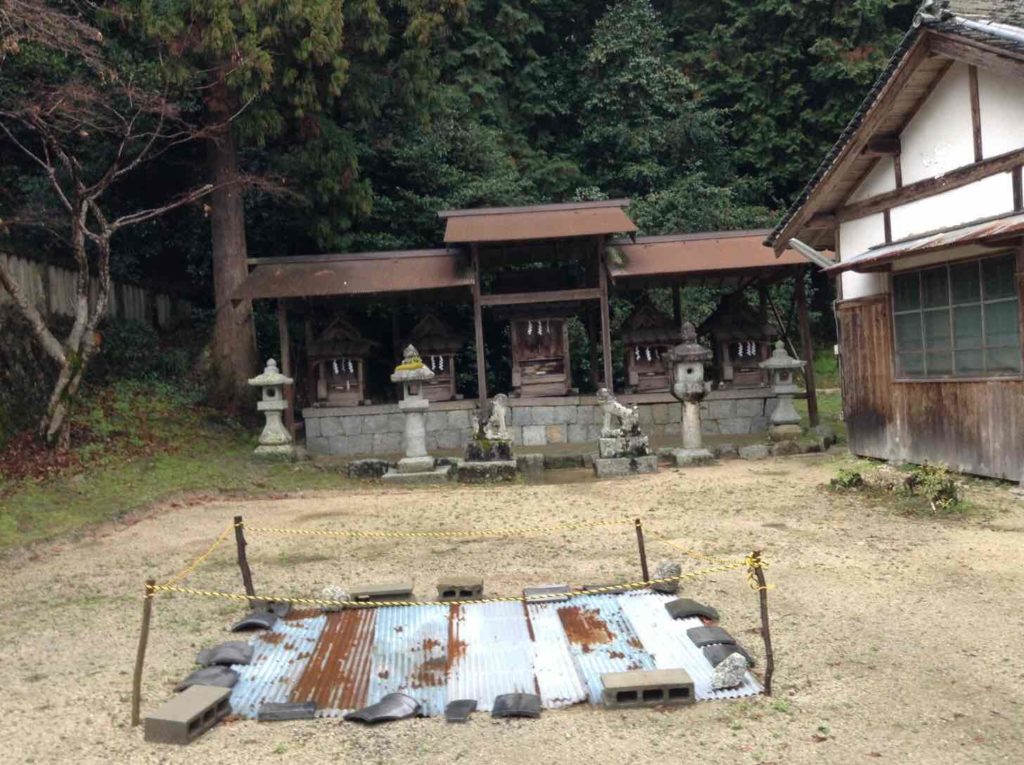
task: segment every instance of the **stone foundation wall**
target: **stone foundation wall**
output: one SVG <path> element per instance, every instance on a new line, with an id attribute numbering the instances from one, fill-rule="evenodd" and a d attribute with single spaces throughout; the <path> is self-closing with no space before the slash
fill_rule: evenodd
<path id="1" fill-rule="evenodd" d="M 303 410 L 306 432 L 306 447 L 311 453 L 349 456 L 400 454 L 403 450 L 404 416 L 394 404 L 362 407 L 313 407 Z M 603 415 L 593 396 L 516 400 L 510 402 L 509 428 L 516 446 L 527 447 L 566 443 L 592 443 L 596 451 Z M 714 391 L 702 404 L 702 431 L 707 434 L 739 435 L 766 431 L 769 417 L 778 401 L 767 390 L 756 389 L 748 391 Z M 427 445 L 430 451 L 461 450 L 471 435 L 474 401 L 435 402 L 426 415 Z M 623 396 L 619 400 L 639 407 L 641 428 L 649 435 L 681 437 L 681 405 L 669 396 L 653 395 Z"/>

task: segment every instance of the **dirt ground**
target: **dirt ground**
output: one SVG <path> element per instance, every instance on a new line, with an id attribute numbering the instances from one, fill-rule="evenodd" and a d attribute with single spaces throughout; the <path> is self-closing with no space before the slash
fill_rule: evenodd
<path id="1" fill-rule="evenodd" d="M 967 519 L 912 519 L 858 495 L 837 496 L 822 489 L 836 469 L 836 457 L 820 455 L 758 462 L 737 462 L 628 480 L 497 487 L 395 490 L 364 483 L 343 491 L 249 501 L 199 499 L 170 503 L 125 522 L 0 560 L 4 607 L 0 630 L 0 738 L 4 763 L 255 763 L 259 762 L 448 763 L 631 763 L 687 761 L 744 763 L 864 762 L 981 763 L 1024 762 L 1024 586 L 1024 504 L 999 483 L 974 484 L 968 494 L 978 510 Z M 605 711 L 587 706 L 548 712 L 536 721 L 495 721 L 481 713 L 461 727 L 436 719 L 408 720 L 370 729 L 334 720 L 263 724 L 245 721 L 221 725 L 187 748 L 149 745 L 128 723 L 131 678 L 144 578 L 167 578 L 206 546 L 239 513 L 251 524 L 315 528 L 410 529 L 494 528 L 640 515 L 654 531 L 708 554 L 736 556 L 763 542 L 768 554 L 771 611 L 777 658 L 776 697 L 700 704 L 676 710 Z M 365 542 L 251 535 L 250 553 L 257 590 L 299 595 L 318 592 L 325 583 L 351 584 L 413 574 L 418 595 L 429 595 L 438 572 L 484 572 L 489 593 L 511 594 L 528 584 L 567 581 L 577 583 L 636 577 L 638 567 L 632 529 L 625 527 L 518 540 Z M 220 641 L 241 610 L 231 603 L 178 597 L 157 599 L 144 685 L 144 713 L 170 696 L 172 684 L 189 672 L 196 649 Z M 685 593 L 718 607 L 725 625 L 761 660 L 756 597 L 740 573 L 730 571 L 686 585 Z M 225 545 L 188 582 L 195 587 L 240 590 L 232 549 Z M 651 559 L 680 558 L 669 546 L 650 541 Z"/>

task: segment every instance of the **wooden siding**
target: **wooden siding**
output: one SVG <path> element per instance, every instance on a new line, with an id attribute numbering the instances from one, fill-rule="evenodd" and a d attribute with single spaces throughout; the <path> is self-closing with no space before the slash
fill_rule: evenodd
<path id="1" fill-rule="evenodd" d="M 1018 379 L 999 380 L 895 382 L 893 378 L 893 343 L 889 295 L 880 295 L 838 304 L 844 413 L 852 452 L 861 456 L 917 463 L 944 464 L 958 471 L 1011 480 L 1024 480 L 1024 382 Z"/>

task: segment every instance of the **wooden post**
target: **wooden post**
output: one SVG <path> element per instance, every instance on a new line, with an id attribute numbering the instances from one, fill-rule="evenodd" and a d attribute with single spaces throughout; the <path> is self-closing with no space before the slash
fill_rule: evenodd
<path id="1" fill-rule="evenodd" d="M 597 260 L 599 280 L 600 300 L 601 333 L 603 362 L 603 385 L 610 392 L 614 391 L 611 348 L 609 303 L 608 290 L 608 278 L 606 266 L 605 239 L 602 237 L 598 239 L 598 256 Z"/>
<path id="2" fill-rule="evenodd" d="M 472 244 L 471 248 L 474 277 L 472 288 L 477 375 L 478 379 L 478 396 L 482 412 L 486 410 L 488 395 L 487 389 L 484 341 L 482 318 L 482 310 L 480 301 L 481 293 L 480 264 L 477 244 Z"/>
<path id="3" fill-rule="evenodd" d="M 241 573 L 246 594 L 250 596 L 255 595 L 252 579 L 251 571 L 247 560 L 246 551 L 246 541 L 244 535 L 244 525 L 242 516 L 234 516 L 234 524 L 238 563 Z"/>
<path id="4" fill-rule="evenodd" d="M 152 606 L 154 594 L 153 589 L 156 583 L 154 579 L 148 579 L 146 582 L 143 607 L 143 613 L 133 677 L 131 723 L 132 727 L 138 726 L 141 721 L 141 685 L 145 655 L 148 643 L 152 611 Z"/>
<path id="5" fill-rule="evenodd" d="M 796 276 L 794 296 L 798 312 L 798 320 L 802 346 L 802 352 L 805 363 L 804 371 L 806 387 L 807 403 L 810 426 L 815 428 L 819 423 L 819 417 L 814 368 L 814 346 L 809 321 L 804 280 L 804 271 L 800 270 Z"/>
<path id="6" fill-rule="evenodd" d="M 647 583 L 650 579 L 646 554 L 642 523 L 638 517 L 635 521 L 635 526 L 643 581 Z"/>
<path id="7" fill-rule="evenodd" d="M 674 324 L 677 329 L 682 326 L 682 297 L 681 293 L 682 287 L 680 284 L 673 284 L 671 288 L 672 295 L 673 317 Z"/>
<path id="8" fill-rule="evenodd" d="M 293 377 L 291 358 L 290 339 L 287 321 L 287 311 L 284 300 L 279 299 L 276 305 L 280 351 L 281 374 L 288 377 Z M 287 406 L 284 413 L 284 423 L 294 442 L 296 431 L 294 409 L 294 384 L 284 385 L 284 395 Z"/>
<path id="9" fill-rule="evenodd" d="M 304 306 L 304 314 L 303 318 L 304 324 L 305 356 L 304 360 L 306 401 L 311 405 L 317 401 L 317 367 L 310 362 L 310 358 L 314 342 L 313 324 L 310 305 L 308 300 Z"/>
<path id="10" fill-rule="evenodd" d="M 751 555 L 752 564 L 750 571 L 757 583 L 760 607 L 761 629 L 765 651 L 765 663 L 764 692 L 766 696 L 772 696 L 772 679 L 774 671 L 774 658 L 771 639 L 767 600 L 767 588 L 762 566 L 761 549 L 755 549 Z"/>
<path id="11" fill-rule="evenodd" d="M 590 374 L 591 382 L 595 390 L 600 387 L 597 361 L 598 355 L 597 343 L 599 335 L 599 329 L 596 315 L 593 310 L 592 306 L 587 308 L 587 331 L 589 342 L 589 354 Z"/>

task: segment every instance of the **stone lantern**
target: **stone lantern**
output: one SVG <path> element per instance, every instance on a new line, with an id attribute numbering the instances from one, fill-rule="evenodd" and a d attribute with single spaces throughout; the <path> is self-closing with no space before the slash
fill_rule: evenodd
<path id="1" fill-rule="evenodd" d="M 800 436 L 802 432 L 800 425 L 801 417 L 794 408 L 793 397 L 800 390 L 795 381 L 795 372 L 805 367 L 806 362 L 792 358 L 785 349 L 783 341 L 778 340 L 770 358 L 758 365 L 770 373 L 772 389 L 778 400 L 770 419 L 771 424 L 769 430 L 770 437 L 774 440 L 783 440 Z"/>
<path id="2" fill-rule="evenodd" d="M 698 343 L 695 328 L 687 321 L 682 328 L 682 342 L 663 354 L 662 359 L 669 374 L 672 395 L 683 404 L 682 428 L 683 448 L 672 452 L 677 465 L 699 464 L 713 459 L 712 454 L 703 447 L 700 413 L 700 404 L 710 389 L 710 382 L 705 381 L 705 366 L 712 356 L 712 352 Z"/>
<path id="3" fill-rule="evenodd" d="M 405 415 L 405 427 L 404 440 L 405 456 L 397 463 L 397 469 L 388 470 L 383 479 L 391 482 L 426 483 L 447 480 L 451 466 L 436 467 L 434 459 L 426 451 L 426 413 L 430 402 L 424 394 L 424 383 L 434 378 L 434 373 L 424 364 L 415 347 L 410 345 L 405 348 L 402 361 L 391 376 L 391 382 L 401 383 L 403 395 L 397 406 Z"/>
<path id="4" fill-rule="evenodd" d="M 259 439 L 259 444 L 253 453 L 262 457 L 290 459 L 294 457 L 294 446 L 292 437 L 282 422 L 282 415 L 288 405 L 284 395 L 284 386 L 292 384 L 293 380 L 279 372 L 276 361 L 270 358 L 261 374 L 248 380 L 249 385 L 262 388 L 262 396 L 257 405 L 257 410 L 264 413 L 266 422 Z"/>

